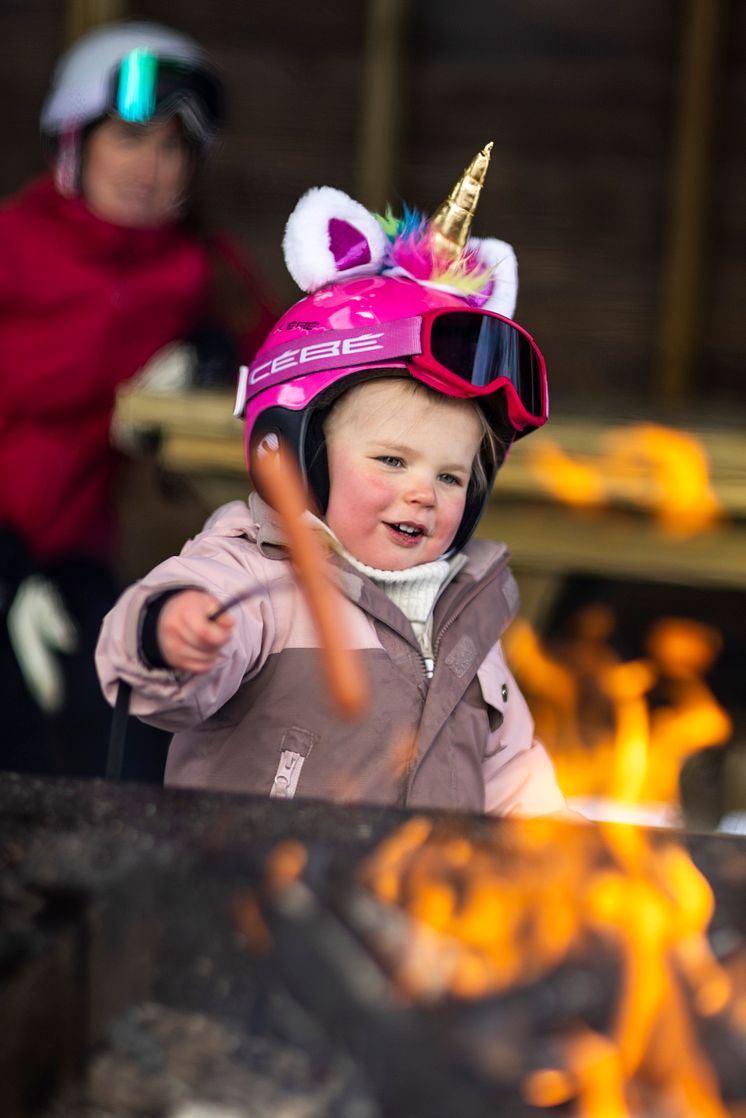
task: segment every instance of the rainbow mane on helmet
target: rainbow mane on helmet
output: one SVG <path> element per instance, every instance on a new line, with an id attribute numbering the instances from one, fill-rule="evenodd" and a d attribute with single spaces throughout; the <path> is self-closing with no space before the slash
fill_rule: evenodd
<path id="1" fill-rule="evenodd" d="M 491 142 L 474 157 L 445 201 L 431 218 L 405 205 L 401 216 L 395 215 L 389 206 L 383 214 L 374 214 L 343 192 L 329 187 L 312 188 L 299 201 L 287 223 L 283 245 L 287 268 L 300 288 L 310 294 L 329 284 L 368 275 L 399 276 L 458 295 L 468 305 L 513 317 L 518 287 L 516 256 L 510 245 L 498 239 L 469 237 L 470 228 L 489 163 Z"/>
<path id="2" fill-rule="evenodd" d="M 411 210 L 405 204 L 403 216 L 397 219 L 388 206 L 384 215 L 374 214 L 389 239 L 386 273 L 405 275 L 420 282 L 430 283 L 447 288 L 462 295 L 470 304 L 481 306 L 486 302 L 492 289 L 494 267 L 481 259 L 477 248 L 469 245 L 455 258 L 443 250 L 426 216 L 418 210 Z"/>

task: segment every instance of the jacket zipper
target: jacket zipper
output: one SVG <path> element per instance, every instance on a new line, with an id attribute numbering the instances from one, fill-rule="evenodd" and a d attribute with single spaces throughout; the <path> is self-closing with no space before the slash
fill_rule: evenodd
<path id="1" fill-rule="evenodd" d="M 428 685 L 433 676 L 435 665 L 443 638 L 449 629 L 456 621 L 465 607 L 504 569 L 508 562 L 507 557 L 501 563 L 497 564 L 485 582 L 481 583 L 459 603 L 458 608 L 447 620 L 438 633 L 433 648 L 433 657 L 426 657 L 420 648 L 420 658 Z M 410 778 L 414 768 L 414 756 L 408 762 L 406 769 L 403 774 L 402 787 L 401 805 L 407 806 Z"/>
<path id="2" fill-rule="evenodd" d="M 294 798 L 302 768 L 306 759 L 304 755 L 295 751 L 283 750 L 280 759 L 270 793 L 270 798 Z"/>
<path id="3" fill-rule="evenodd" d="M 484 582 L 475 585 L 471 593 L 467 594 L 461 602 L 457 603 L 458 608 L 446 621 L 436 636 L 433 648 L 433 671 L 444 636 L 460 615 L 465 607 L 488 585 L 502 572 L 507 564 L 507 556 L 504 561 L 496 565 L 493 571 Z"/>

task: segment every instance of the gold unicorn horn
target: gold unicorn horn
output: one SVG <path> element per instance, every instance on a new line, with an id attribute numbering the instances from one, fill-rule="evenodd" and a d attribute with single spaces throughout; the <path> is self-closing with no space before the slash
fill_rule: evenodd
<path id="1" fill-rule="evenodd" d="M 477 204 L 489 165 L 493 142 L 489 142 L 473 159 L 451 191 L 448 197 L 441 205 L 429 221 L 437 251 L 455 261 L 460 257 L 467 243 Z"/>

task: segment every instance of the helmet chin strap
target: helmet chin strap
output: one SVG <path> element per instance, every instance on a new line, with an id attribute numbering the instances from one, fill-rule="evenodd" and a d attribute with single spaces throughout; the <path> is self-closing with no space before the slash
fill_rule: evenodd
<path id="1" fill-rule="evenodd" d="M 79 127 L 72 125 L 61 132 L 58 139 L 54 167 L 54 182 L 59 193 L 64 197 L 74 197 L 79 191 L 82 148 L 82 131 Z"/>

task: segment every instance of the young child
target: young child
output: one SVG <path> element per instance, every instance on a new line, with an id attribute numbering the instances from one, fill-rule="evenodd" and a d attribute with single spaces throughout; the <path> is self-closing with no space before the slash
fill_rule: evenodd
<path id="1" fill-rule="evenodd" d="M 289 270 L 309 295 L 282 317 L 250 367 L 242 370 L 237 412 L 245 416 L 249 471 L 266 445 L 290 447 L 302 468 L 315 528 L 332 543 L 329 564 L 341 593 L 340 619 L 350 644 L 361 655 L 372 696 L 368 709 L 356 720 L 341 719 L 325 686 L 311 614 L 290 565 L 281 523 L 258 491 L 215 512 L 202 533 L 124 594 L 104 623 L 97 653 L 98 672 L 110 703 L 121 679 L 133 685 L 133 714 L 174 732 L 165 783 L 252 793 L 500 813 L 550 813 L 565 807 L 548 756 L 533 736 L 533 720 L 503 657 L 500 638 L 519 605 L 505 545 L 471 539 L 497 472 L 512 441 L 546 422 L 547 402 L 544 360 L 530 337 L 510 319 L 515 297 L 515 257 L 504 242 L 468 240 L 468 226 L 489 159 L 489 147 L 477 156 L 434 219 L 375 217 L 341 192 L 321 187 L 302 198 L 288 223 L 284 245 Z M 251 587 L 255 592 L 232 610 L 210 621 L 216 607 Z"/>

